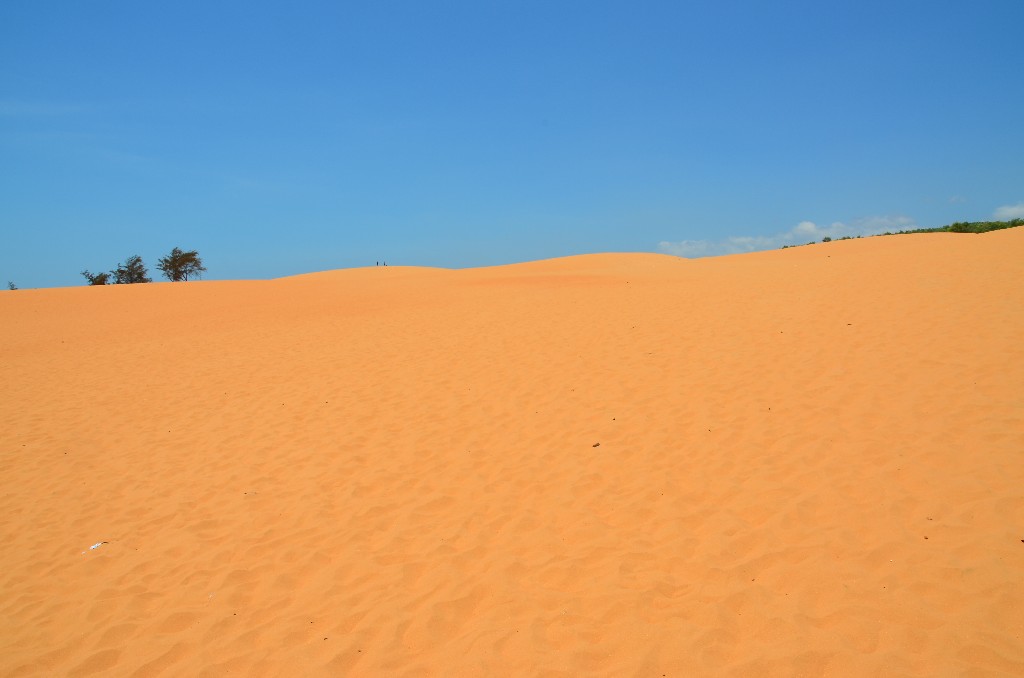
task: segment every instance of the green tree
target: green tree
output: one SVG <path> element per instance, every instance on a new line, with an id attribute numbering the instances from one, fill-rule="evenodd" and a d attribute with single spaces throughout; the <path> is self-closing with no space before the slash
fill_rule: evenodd
<path id="1" fill-rule="evenodd" d="M 200 277 L 202 272 L 207 270 L 203 265 L 197 251 L 184 251 L 179 248 L 175 247 L 169 255 L 160 259 L 157 268 L 161 270 L 166 278 L 172 282 L 181 281 L 188 281 L 190 277 Z"/>
<path id="2" fill-rule="evenodd" d="M 90 285 L 108 285 L 110 274 L 105 272 L 93 274 L 87 269 L 81 272 L 81 273 L 86 279 Z"/>
<path id="3" fill-rule="evenodd" d="M 147 275 L 148 272 L 140 256 L 134 255 L 126 259 L 123 264 L 119 264 L 115 270 L 111 271 L 113 278 L 114 284 L 148 283 L 153 281 Z"/>

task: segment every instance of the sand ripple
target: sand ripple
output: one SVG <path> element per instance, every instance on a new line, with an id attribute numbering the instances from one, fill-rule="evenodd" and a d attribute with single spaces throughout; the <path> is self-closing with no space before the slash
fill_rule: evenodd
<path id="1" fill-rule="evenodd" d="M 5 387 L 0 395 L 0 591 L 0 673 L 7 675 L 191 675 L 1024 676 L 1024 228 L 980 235 L 934 234 L 846 241 L 760 254 L 691 261 L 656 255 L 596 255 L 468 271 L 395 268 L 333 272 L 280 280 L 20 291 L 0 294 Z"/>

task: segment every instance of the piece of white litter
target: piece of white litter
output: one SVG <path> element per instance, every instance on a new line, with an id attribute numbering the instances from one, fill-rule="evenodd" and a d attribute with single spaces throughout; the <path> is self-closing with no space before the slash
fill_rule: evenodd
<path id="1" fill-rule="evenodd" d="M 94 550 L 98 548 L 104 544 L 105 544 L 109 543 L 106 541 L 101 541 L 89 547 L 89 550 Z M 87 552 L 83 551 L 82 553 L 83 555 Z"/>

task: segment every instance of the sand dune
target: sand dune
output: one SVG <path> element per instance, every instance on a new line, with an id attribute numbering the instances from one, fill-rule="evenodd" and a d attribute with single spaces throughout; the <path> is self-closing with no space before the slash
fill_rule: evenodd
<path id="1" fill-rule="evenodd" d="M 7 676 L 584 675 L 626 676 L 1021 676 L 1024 665 L 1024 228 L 978 235 L 926 234 L 844 241 L 764 253 L 697 260 L 638 254 L 591 255 L 466 271 L 392 267 L 318 273 L 278 280 L 45 289 L 0 293 L 2 388 L 0 392 L 0 674 Z"/>

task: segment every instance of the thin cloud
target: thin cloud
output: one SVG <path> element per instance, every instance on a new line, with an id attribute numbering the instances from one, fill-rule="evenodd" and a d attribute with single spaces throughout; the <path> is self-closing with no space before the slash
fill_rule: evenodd
<path id="1" fill-rule="evenodd" d="M 80 104 L 30 101 L 3 99 L 0 103 L 0 116 L 7 117 L 34 117 L 70 115 L 89 111 L 90 107 Z"/>
<path id="2" fill-rule="evenodd" d="M 819 225 L 810 221 L 802 221 L 787 231 L 769 236 L 732 236 L 722 240 L 699 240 L 663 241 L 658 244 L 659 250 L 665 253 L 690 258 L 742 253 L 779 248 L 786 245 L 795 245 L 818 241 L 826 237 L 834 239 L 849 237 L 876 235 L 882 233 L 916 228 L 915 220 L 904 216 L 876 216 L 856 220 L 850 223 L 836 222 L 826 225 Z"/>
<path id="3" fill-rule="evenodd" d="M 1021 218 L 1024 218 L 1024 201 L 1015 205 L 1010 205 L 1002 206 L 996 209 L 993 216 L 998 220 L 1009 220 Z"/>

